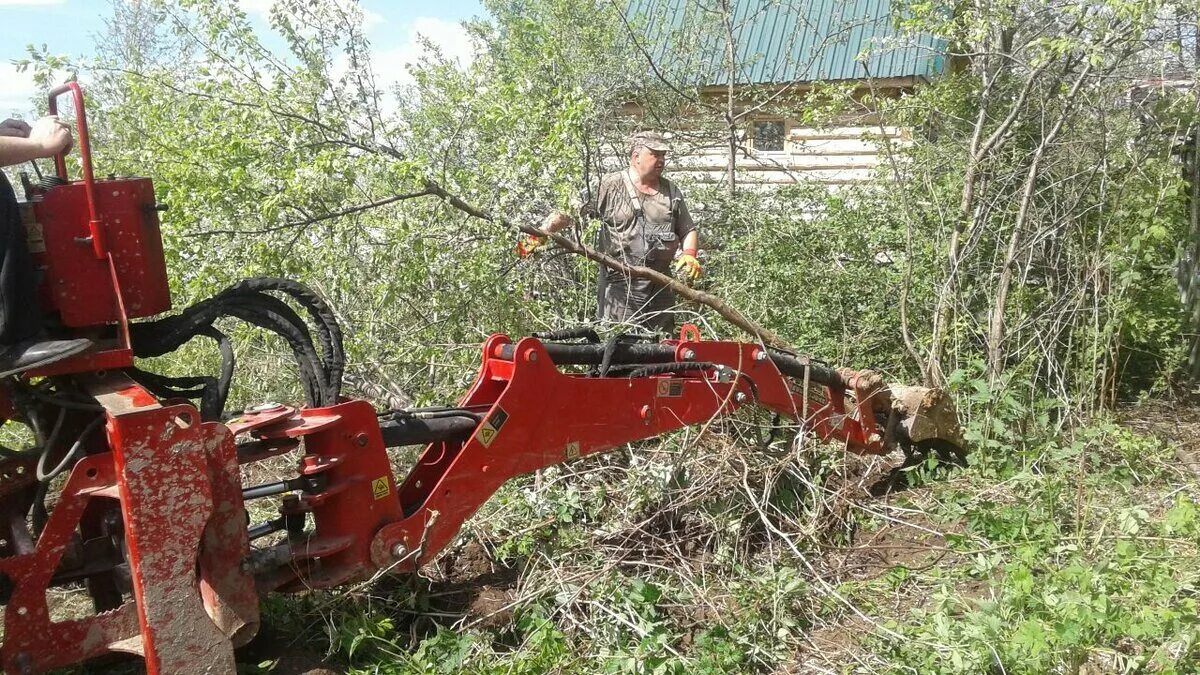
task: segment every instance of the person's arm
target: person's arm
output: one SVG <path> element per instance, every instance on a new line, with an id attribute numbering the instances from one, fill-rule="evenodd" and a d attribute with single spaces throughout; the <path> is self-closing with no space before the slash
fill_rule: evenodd
<path id="1" fill-rule="evenodd" d="M 681 194 L 679 208 L 675 221 L 676 235 L 681 237 L 683 241 L 681 253 L 676 262 L 676 268 L 690 280 L 698 279 L 703 273 L 702 267 L 698 259 L 698 251 L 699 233 L 687 207 L 686 201 Z"/>
<path id="2" fill-rule="evenodd" d="M 570 215 L 560 211 L 554 211 L 544 220 L 541 229 L 544 232 L 552 234 L 560 231 L 572 225 L 575 221 Z"/>
<path id="3" fill-rule="evenodd" d="M 55 116 L 47 116 L 39 119 L 31 127 L 14 120 L 0 124 L 0 166 L 11 166 L 35 159 L 52 157 L 69 149 L 71 145 L 71 136 L 69 127 Z"/>
<path id="4" fill-rule="evenodd" d="M 698 233 L 698 229 L 693 229 L 685 236 L 682 249 L 685 255 L 690 255 L 694 257 L 698 254 L 698 244 L 699 238 Z"/>
<path id="5" fill-rule="evenodd" d="M 554 210 L 543 220 L 539 229 L 543 235 L 528 235 L 519 241 L 517 247 L 517 254 L 521 257 L 526 257 L 549 244 L 549 235 L 556 233 L 575 224 L 576 218 L 560 210 Z M 584 214 L 595 211 L 595 195 L 597 191 L 584 189 L 577 198 L 572 200 L 572 207 Z"/>
<path id="6" fill-rule="evenodd" d="M 517 255 L 522 258 L 527 257 L 549 244 L 548 235 L 559 231 L 571 225 L 574 221 L 570 216 L 560 211 L 554 211 L 544 220 L 539 230 L 544 233 L 540 235 L 527 235 L 520 240 L 517 245 Z"/>

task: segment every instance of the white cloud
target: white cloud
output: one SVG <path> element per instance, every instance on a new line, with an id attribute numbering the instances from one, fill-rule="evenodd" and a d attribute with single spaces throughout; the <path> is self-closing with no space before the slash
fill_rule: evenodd
<path id="1" fill-rule="evenodd" d="M 18 114 L 28 118 L 33 114 L 32 98 L 40 91 L 34 81 L 32 70 L 28 70 L 24 73 L 18 72 L 16 67 L 10 63 L 0 63 L 0 119 L 5 119 L 14 114 Z"/>
<path id="2" fill-rule="evenodd" d="M 369 32 L 374 28 L 386 22 L 385 18 L 380 13 L 370 10 L 364 8 L 360 8 L 363 15 L 362 26 L 364 33 Z"/>
<path id="3" fill-rule="evenodd" d="M 275 4 L 274 0 L 239 0 L 239 4 L 242 10 L 249 15 L 268 21 L 270 17 L 270 11 Z"/>
<path id="4" fill-rule="evenodd" d="M 374 71 L 383 85 L 406 84 L 413 81 L 407 67 L 416 64 L 425 53 L 423 40 L 427 40 L 438 49 L 443 57 L 465 67 L 473 61 L 474 53 L 469 35 L 461 24 L 433 17 L 418 17 L 412 21 L 408 34 L 399 46 L 374 51 L 372 59 Z"/>
<path id="5" fill-rule="evenodd" d="M 58 6 L 64 4 L 65 0 L 0 0 L 0 7 L 37 7 Z"/>

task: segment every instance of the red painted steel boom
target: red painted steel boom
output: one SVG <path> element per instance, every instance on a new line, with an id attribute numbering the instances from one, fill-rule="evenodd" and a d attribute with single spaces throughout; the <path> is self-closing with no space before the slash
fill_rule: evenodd
<path id="1" fill-rule="evenodd" d="M 514 477 L 712 420 L 752 404 L 791 418 L 821 438 L 841 440 L 850 452 L 876 454 L 916 447 L 930 439 L 956 442 L 952 406 L 925 390 L 897 395 L 870 372 L 839 371 L 753 344 L 702 339 L 693 325 L 663 343 L 585 343 L 494 335 L 483 346 L 481 369 L 472 387 L 454 407 L 378 413 L 369 403 L 341 397 L 342 333 L 322 299 L 296 283 L 275 279 L 249 280 L 174 316 L 138 323 L 170 308 L 153 188 L 148 179 L 94 180 L 81 89 L 73 83 L 52 92 L 74 94 L 84 179 L 68 183 L 63 157 L 56 160 L 59 185 L 27 186 L 26 218 L 45 280 L 42 292 L 59 332 L 83 331 L 98 341 L 95 350 L 0 385 L 0 419 L 24 421 L 34 429 L 38 445 L 26 451 L 0 453 L 0 600 L 5 606 L 0 662 L 7 674 L 39 673 L 121 653 L 140 656 L 149 674 L 234 673 L 234 650 L 257 632 L 261 594 L 334 587 L 385 572 L 412 572 L 450 544 L 463 525 L 504 483 Z M 212 321 L 228 314 L 287 335 L 297 358 L 308 406 L 261 405 L 229 419 L 221 414 L 229 379 L 165 378 L 133 368 L 133 357 L 167 353 L 196 335 L 223 341 Z M 295 474 L 272 484 L 244 485 L 245 466 L 283 455 L 295 457 Z M 48 590 L 84 584 L 95 612 L 63 617 Z M 388 447 L 427 445 L 403 481 L 394 477 Z M 248 502 L 276 497 L 278 518 L 248 523 Z M 315 343 L 301 317 L 279 295 L 293 299 L 317 325 Z M 200 410 L 178 396 L 201 399 Z"/>

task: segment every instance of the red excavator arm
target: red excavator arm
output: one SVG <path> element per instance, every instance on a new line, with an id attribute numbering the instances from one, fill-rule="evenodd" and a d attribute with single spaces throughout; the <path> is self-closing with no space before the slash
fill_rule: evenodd
<path id="1" fill-rule="evenodd" d="M 339 586 L 381 572 L 412 572 L 450 544 L 466 520 L 508 479 L 707 421 L 752 404 L 773 411 L 854 453 L 918 452 L 925 444 L 960 444 L 952 404 L 934 390 L 884 387 L 876 374 L 843 370 L 753 344 L 703 339 L 692 325 L 663 343 L 617 337 L 602 343 L 590 329 L 518 340 L 495 334 L 484 345 L 479 376 L 456 406 L 377 412 L 369 403 L 340 396 L 343 355 L 341 331 L 324 300 L 299 284 L 279 279 L 248 280 L 177 314 L 137 323 L 169 307 L 152 188 L 147 179 L 94 180 L 86 155 L 84 180 L 70 183 L 59 160 L 60 182 L 27 189 L 27 220 L 45 239 L 42 257 L 54 330 L 93 337 L 97 349 L 38 372 L 38 381 L 11 379 L 0 385 L 0 415 L 33 426 L 38 444 L 0 458 L 0 600 L 5 606 L 1 662 L 6 673 L 37 673 L 123 652 L 143 657 L 149 674 L 234 672 L 233 650 L 257 631 L 260 595 Z M 168 378 L 135 368 L 132 358 L 165 354 L 198 335 L 215 340 L 225 354 L 229 343 L 212 324 L 219 316 L 234 316 L 282 335 L 294 351 L 307 402 L 302 407 L 267 404 L 230 417 L 222 413 L 232 371 L 231 351 L 219 377 Z M 247 466 L 288 453 L 295 458 L 295 474 L 267 484 L 244 485 Z M 48 589 L 84 584 L 95 612 L 66 617 L 49 599 Z M 402 482 L 393 473 L 389 447 L 427 446 Z M 278 500 L 278 516 L 250 524 L 246 505 L 261 499 Z M 65 88 L 75 94 L 82 148 L 87 148 L 81 91 L 73 84 Z M 87 312 L 71 304 L 85 290 Z"/>

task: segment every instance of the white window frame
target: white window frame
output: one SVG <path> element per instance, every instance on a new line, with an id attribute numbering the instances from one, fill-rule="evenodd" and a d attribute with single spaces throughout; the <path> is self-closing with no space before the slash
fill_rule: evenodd
<path id="1" fill-rule="evenodd" d="M 791 129 L 787 118 L 780 116 L 760 116 L 751 120 L 750 132 L 749 134 L 751 147 L 755 153 L 775 157 L 787 155 L 789 151 L 789 137 Z M 780 123 L 782 126 L 782 148 L 778 150 L 768 150 L 757 148 L 757 132 L 756 125 L 760 123 Z"/>

